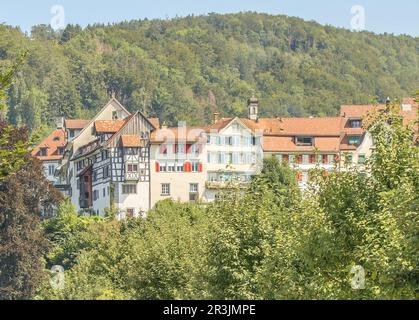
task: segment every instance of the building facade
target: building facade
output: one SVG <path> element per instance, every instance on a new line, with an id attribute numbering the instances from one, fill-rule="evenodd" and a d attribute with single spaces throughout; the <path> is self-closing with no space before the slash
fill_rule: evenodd
<path id="1" fill-rule="evenodd" d="M 308 185 L 310 169 L 321 168 L 326 173 L 335 170 L 347 170 L 354 166 L 362 166 L 371 154 L 374 142 L 363 126 L 368 113 L 384 111 L 387 105 L 362 105 L 342 106 L 339 117 L 279 118 L 260 118 L 257 98 L 253 97 L 248 102 L 248 117 L 221 118 L 219 113 L 215 113 L 211 124 L 193 128 L 182 124 L 175 128 L 162 127 L 157 118 L 148 118 L 140 112 L 130 113 L 113 97 L 92 120 L 62 120 L 55 131 L 33 150 L 32 154 L 42 160 L 47 178 L 69 197 L 78 210 L 102 216 L 111 208 L 115 209 L 119 218 L 144 216 L 157 202 L 167 199 L 184 202 L 214 201 L 222 190 L 232 186 L 244 186 L 262 169 L 263 158 L 274 157 L 289 164 L 295 171 L 300 186 L 303 190 Z M 399 111 L 407 125 L 418 120 L 418 104 L 412 99 L 404 99 Z"/>

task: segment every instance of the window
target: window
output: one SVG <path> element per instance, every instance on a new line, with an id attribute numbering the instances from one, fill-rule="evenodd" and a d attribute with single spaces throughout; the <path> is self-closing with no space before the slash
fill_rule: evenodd
<path id="1" fill-rule="evenodd" d="M 48 168 L 48 174 L 51 176 L 53 176 L 55 171 L 55 166 L 53 165 L 49 165 Z"/>
<path id="2" fill-rule="evenodd" d="M 313 137 L 312 139 L 312 137 L 303 137 L 299 136 L 301 137 L 296 137 L 296 144 L 299 146 L 312 146 Z"/>
<path id="3" fill-rule="evenodd" d="M 97 171 L 94 171 L 93 174 L 93 181 L 96 182 L 97 180 Z"/>
<path id="4" fill-rule="evenodd" d="M 138 172 L 138 165 L 136 164 L 127 164 L 127 172 L 131 172 L 129 173 L 136 172 L 134 173 Z"/>
<path id="5" fill-rule="evenodd" d="M 103 188 L 103 192 L 102 193 L 104 198 L 106 195 L 106 190 L 107 189 Z"/>
<path id="6" fill-rule="evenodd" d="M 168 183 L 164 183 L 162 184 L 161 185 L 161 195 L 164 196 L 170 196 L 170 184 Z"/>
<path id="7" fill-rule="evenodd" d="M 294 155 L 289 155 L 289 163 L 295 163 L 296 159 L 296 156 Z"/>
<path id="8" fill-rule="evenodd" d="M 184 172 L 184 164 L 182 163 L 178 163 L 180 162 L 176 163 L 176 171 L 179 172 Z"/>
<path id="9" fill-rule="evenodd" d="M 123 185 L 122 186 L 122 194 L 136 194 L 137 192 L 137 185 L 133 184 L 125 184 Z"/>
<path id="10" fill-rule="evenodd" d="M 95 201 L 99 199 L 99 191 L 98 190 L 94 190 L 93 193 L 93 200 Z"/>
<path id="11" fill-rule="evenodd" d="M 167 167 L 167 171 L 170 172 L 175 172 L 176 168 L 175 163 L 168 163 Z"/>
<path id="12" fill-rule="evenodd" d="M 198 191 L 198 184 L 196 183 L 190 183 L 190 187 L 189 192 L 192 193 L 197 193 Z"/>
<path id="13" fill-rule="evenodd" d="M 234 164 L 238 164 L 240 163 L 239 154 L 237 153 L 233 153 L 232 156 L 232 163 Z"/>
<path id="14" fill-rule="evenodd" d="M 333 154 L 329 154 L 328 156 L 327 154 L 327 163 L 331 164 L 335 162 L 335 156 Z"/>
<path id="15" fill-rule="evenodd" d="M 197 201 L 198 199 L 198 184 L 196 183 L 192 183 L 190 184 L 189 195 L 189 201 Z"/>
<path id="16" fill-rule="evenodd" d="M 282 154 L 277 154 L 279 155 L 276 155 L 277 160 L 280 162 L 282 162 L 283 158 Z"/>
<path id="17" fill-rule="evenodd" d="M 347 163 L 352 163 L 353 159 L 353 155 L 349 153 L 345 155 L 347 156 L 346 157 L 345 159 Z"/>
<path id="18" fill-rule="evenodd" d="M 75 133 L 73 129 L 70 129 L 69 132 L 69 136 L 70 138 L 74 138 L 75 134 Z"/>
<path id="19" fill-rule="evenodd" d="M 225 143 L 225 137 L 223 136 L 217 136 L 217 142 L 216 140 L 217 145 L 224 145 Z"/>
<path id="20" fill-rule="evenodd" d="M 358 157 L 358 163 L 360 164 L 364 164 L 366 160 L 366 158 L 365 154 L 359 154 Z"/>
<path id="21" fill-rule="evenodd" d="M 348 139 L 348 144 L 353 145 L 359 145 L 361 140 L 361 136 L 349 136 Z"/>
<path id="22" fill-rule="evenodd" d="M 350 128 L 361 128 L 362 121 L 360 120 L 362 119 L 353 119 L 349 121 L 349 124 Z"/>
<path id="23" fill-rule="evenodd" d="M 107 150 L 103 150 L 102 149 L 101 154 L 102 161 L 107 159 L 108 157 L 108 152 Z"/>
<path id="24" fill-rule="evenodd" d="M 178 154 L 185 154 L 186 147 L 185 144 L 179 144 L 176 146 L 176 150 Z"/>
<path id="25" fill-rule="evenodd" d="M 107 166 L 103 168 L 103 177 L 104 179 L 109 177 L 110 175 L 110 166 Z"/>
<path id="26" fill-rule="evenodd" d="M 58 147 L 57 150 L 58 155 L 63 155 L 64 153 L 64 148 L 62 147 Z"/>
<path id="27" fill-rule="evenodd" d="M 220 164 L 224 164 L 225 162 L 225 154 L 223 153 L 219 153 L 218 156 L 218 163 Z"/>
<path id="28" fill-rule="evenodd" d="M 118 119 L 118 112 L 117 111 L 113 111 L 112 114 L 112 119 L 114 120 Z"/>
<path id="29" fill-rule="evenodd" d="M 47 156 L 47 148 L 40 148 L 40 156 Z"/>
<path id="30" fill-rule="evenodd" d="M 195 161 L 192 161 L 191 164 L 191 172 L 198 172 L 199 170 L 199 162 Z"/>
<path id="31" fill-rule="evenodd" d="M 125 154 L 128 155 L 138 155 L 139 153 L 139 148 L 125 148 Z"/>
<path id="32" fill-rule="evenodd" d="M 161 163 L 160 164 L 160 172 L 167 172 L 167 163 L 163 162 Z"/>
<path id="33" fill-rule="evenodd" d="M 309 156 L 310 155 L 303 155 L 302 158 L 302 164 L 306 164 L 305 165 L 309 164 L 310 159 Z"/>

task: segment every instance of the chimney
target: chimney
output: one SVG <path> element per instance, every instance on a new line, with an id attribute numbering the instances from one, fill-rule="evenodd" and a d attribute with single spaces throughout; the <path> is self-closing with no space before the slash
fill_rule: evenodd
<path id="1" fill-rule="evenodd" d="M 220 113 L 216 112 L 213 114 L 213 122 L 214 124 L 218 122 L 220 118 Z"/>
<path id="2" fill-rule="evenodd" d="M 253 95 L 248 101 L 248 118 L 255 121 L 258 120 L 258 99 Z"/>
<path id="3" fill-rule="evenodd" d="M 59 129 L 63 129 L 64 127 L 64 117 L 57 117 L 55 121 L 56 123 L 56 128 Z"/>

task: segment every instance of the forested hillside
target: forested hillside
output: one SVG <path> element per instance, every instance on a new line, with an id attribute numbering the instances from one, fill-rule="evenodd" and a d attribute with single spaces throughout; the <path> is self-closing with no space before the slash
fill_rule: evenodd
<path id="1" fill-rule="evenodd" d="M 233 114 L 244 115 L 246 111 L 246 100 L 253 92 L 259 97 L 262 116 L 278 116 L 335 115 L 340 104 L 369 103 L 373 99 L 384 100 L 387 96 L 398 97 L 410 95 L 417 89 L 419 82 L 419 39 L 407 36 L 377 35 L 368 32 L 356 33 L 295 18 L 252 13 L 224 15 L 212 14 L 206 16 L 188 17 L 169 20 L 146 20 L 125 22 L 114 25 L 96 25 L 85 28 L 69 25 L 62 33 L 56 33 L 48 26 L 35 26 L 30 37 L 15 28 L 0 25 L 0 69 L 10 66 L 22 52 L 28 51 L 27 59 L 9 92 L 7 116 L 11 124 L 27 124 L 31 130 L 53 124 L 55 116 L 78 117 L 90 117 L 108 100 L 110 92 L 116 92 L 118 99 L 131 110 L 141 109 L 150 116 L 157 116 L 171 124 L 183 119 L 193 124 L 207 122 L 215 110 L 221 111 L 224 116 Z"/>

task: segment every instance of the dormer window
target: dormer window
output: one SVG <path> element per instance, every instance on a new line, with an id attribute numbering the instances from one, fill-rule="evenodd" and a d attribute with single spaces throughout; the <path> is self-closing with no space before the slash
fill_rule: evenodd
<path id="1" fill-rule="evenodd" d="M 362 123 L 361 119 L 351 119 L 349 122 L 350 129 L 351 128 L 361 128 Z"/>
<path id="2" fill-rule="evenodd" d="M 348 144 L 351 145 L 359 145 L 361 141 L 361 136 L 348 136 Z"/>
<path id="3" fill-rule="evenodd" d="M 312 137 L 298 136 L 295 141 L 297 146 L 312 146 L 313 144 L 313 139 Z"/>
<path id="4" fill-rule="evenodd" d="M 39 151 L 40 156 L 47 156 L 47 148 L 45 147 L 41 148 L 40 149 L 40 153 Z"/>
<path id="5" fill-rule="evenodd" d="M 64 148 L 62 147 L 58 147 L 57 150 L 58 155 L 63 155 L 64 153 Z"/>

